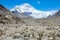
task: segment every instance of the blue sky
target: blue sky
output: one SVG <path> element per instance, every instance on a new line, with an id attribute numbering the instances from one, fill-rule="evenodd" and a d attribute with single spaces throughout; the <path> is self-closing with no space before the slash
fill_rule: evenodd
<path id="1" fill-rule="evenodd" d="M 59 10 L 60 8 L 60 0 L 0 0 L 0 4 L 4 5 L 7 9 L 9 9 L 13 8 L 17 5 L 22 5 L 20 4 L 28 3 L 38 10 Z"/>

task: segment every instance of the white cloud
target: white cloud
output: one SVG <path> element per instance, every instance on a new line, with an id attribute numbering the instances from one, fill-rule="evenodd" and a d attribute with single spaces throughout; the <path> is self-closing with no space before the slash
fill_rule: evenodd
<path id="1" fill-rule="evenodd" d="M 40 1 L 37 1 L 37 4 L 40 4 Z"/>

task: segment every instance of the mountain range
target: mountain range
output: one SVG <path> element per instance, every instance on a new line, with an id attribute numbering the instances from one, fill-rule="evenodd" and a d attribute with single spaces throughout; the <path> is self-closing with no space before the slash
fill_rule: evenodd
<path id="1" fill-rule="evenodd" d="M 60 24 L 60 20 L 59 22 L 60 16 L 60 10 L 56 10 L 48 11 L 41 11 L 36 9 L 29 4 L 26 3 L 21 5 L 14 7 L 16 8 L 12 8 L 11 10 L 6 9 L 3 5 L 0 4 L 0 23 L 5 23 L 10 24 L 11 22 L 11 24 L 15 23 L 19 24 L 17 23 L 26 23 L 29 24 L 27 23 L 36 24 L 34 23 L 45 24 L 43 23 L 51 24 L 49 23 L 57 24 L 55 23 Z"/>
<path id="2" fill-rule="evenodd" d="M 21 16 L 21 14 L 22 14 L 28 17 L 29 16 L 30 18 L 30 16 L 34 18 L 45 18 L 49 16 L 50 14 L 51 16 L 55 14 L 58 10 L 45 11 L 41 11 L 36 9 L 29 4 L 27 3 L 24 4 L 15 6 L 15 7 L 11 9 L 11 11 L 18 14 L 18 16 L 22 17 Z"/>

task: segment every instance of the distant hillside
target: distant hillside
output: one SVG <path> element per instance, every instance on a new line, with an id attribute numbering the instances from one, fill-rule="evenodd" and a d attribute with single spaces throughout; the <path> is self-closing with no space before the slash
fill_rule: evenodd
<path id="1" fill-rule="evenodd" d="M 16 15 L 11 12 L 3 6 L 0 4 L 0 23 L 4 23 L 5 25 L 5 23 L 9 24 L 14 23 L 23 22 L 20 18 L 16 17 Z"/>

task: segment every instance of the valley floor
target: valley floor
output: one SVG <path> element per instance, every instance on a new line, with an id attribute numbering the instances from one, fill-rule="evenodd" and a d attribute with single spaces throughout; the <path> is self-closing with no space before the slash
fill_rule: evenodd
<path id="1" fill-rule="evenodd" d="M 0 40 L 60 40 L 60 26 L 37 26 L 33 25 L 35 26 L 31 25 L 30 26 L 26 25 L 14 24 L 0 24 Z"/>

